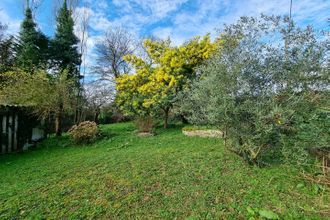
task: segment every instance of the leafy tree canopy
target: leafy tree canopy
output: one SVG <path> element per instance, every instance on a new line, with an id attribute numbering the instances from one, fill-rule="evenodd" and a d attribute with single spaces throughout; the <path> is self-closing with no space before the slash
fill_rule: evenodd
<path id="1" fill-rule="evenodd" d="M 217 53 L 203 65 L 198 68 L 201 75 L 186 92 L 182 101 L 182 111 L 187 115 L 190 122 L 198 124 L 209 124 L 216 125 L 224 131 L 232 149 L 249 161 L 255 163 L 263 162 L 263 158 L 275 157 L 277 155 L 295 162 L 306 158 L 306 148 L 327 146 L 329 142 L 329 59 L 327 55 L 329 40 L 321 37 L 310 27 L 303 29 L 296 27 L 288 18 L 263 16 L 259 18 L 242 17 L 236 24 L 226 26 L 222 34 L 223 46 L 221 52 Z"/>
<path id="2" fill-rule="evenodd" d="M 148 59 L 132 55 L 125 56 L 125 60 L 133 66 L 136 72 L 132 75 L 126 74 L 117 79 L 117 102 L 127 114 L 149 115 L 159 108 L 163 110 L 165 114 L 165 127 L 167 122 L 168 112 L 176 101 L 177 95 L 181 90 L 189 86 L 189 80 L 196 76 L 194 68 L 212 55 L 220 43 L 219 40 L 214 43 L 211 42 L 209 34 L 203 37 L 197 37 L 180 46 L 171 46 L 170 40 L 162 40 L 156 41 L 148 39 L 144 41 L 144 46 Z"/>
<path id="3" fill-rule="evenodd" d="M 44 71 L 37 71 L 32 75 L 23 71 L 15 70 L 15 71 L 3 73 L 1 77 L 6 82 L 0 85 L 0 103 L 25 105 L 33 107 L 35 114 L 42 118 L 56 118 L 56 131 L 57 135 L 61 135 L 62 118 L 64 113 L 68 113 L 72 111 L 74 96 L 74 90 L 75 80 L 68 78 L 68 71 L 65 70 L 59 74 L 50 75 Z"/>

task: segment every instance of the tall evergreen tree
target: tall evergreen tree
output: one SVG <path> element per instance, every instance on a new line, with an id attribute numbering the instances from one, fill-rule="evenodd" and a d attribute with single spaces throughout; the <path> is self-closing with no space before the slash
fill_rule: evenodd
<path id="1" fill-rule="evenodd" d="M 56 21 L 57 21 L 55 36 L 51 43 L 51 66 L 54 71 L 59 75 L 64 72 L 67 72 L 68 79 L 74 81 L 76 87 L 71 87 L 71 93 L 75 93 L 78 102 L 80 95 L 81 88 L 80 83 L 81 76 L 80 75 L 79 67 L 81 63 L 81 55 L 78 50 L 78 46 L 79 40 L 74 33 L 74 21 L 72 17 L 72 11 L 68 7 L 67 2 L 68 1 L 64 0 L 62 7 L 59 9 Z M 58 111 L 56 115 L 56 120 L 57 128 L 60 128 L 62 123 L 64 110 L 63 107 L 63 103 L 59 102 L 59 106 Z M 59 135 L 61 134 L 61 129 L 57 129 L 56 133 Z M 76 116 L 77 114 L 78 109 L 76 109 Z M 75 106 L 78 106 L 77 102 Z"/>
<path id="2" fill-rule="evenodd" d="M 33 73 L 37 68 L 46 67 L 47 62 L 48 58 L 47 53 L 48 55 L 48 39 L 41 31 L 37 30 L 37 26 L 33 19 L 32 12 L 28 3 L 25 12 L 25 17 L 21 25 L 21 29 L 18 36 L 16 48 L 15 47 L 16 53 L 16 57 L 15 62 L 16 66 L 28 72 Z"/>
<path id="3" fill-rule="evenodd" d="M 0 22 L 0 74 L 4 73 L 4 72 L 8 71 L 13 67 L 14 55 L 13 47 L 14 43 L 14 38 L 15 37 L 6 35 L 6 31 L 8 27 Z M 1 81 L 0 83 L 1 85 Z"/>
<path id="4" fill-rule="evenodd" d="M 66 0 L 64 0 L 63 6 L 59 10 L 57 18 L 57 24 L 55 36 L 51 43 L 52 65 L 54 69 L 60 72 L 66 69 L 69 73 L 69 77 L 76 78 L 78 82 L 80 78 L 79 70 L 79 66 L 81 63 L 81 55 L 78 51 L 78 46 L 79 40 L 74 33 L 74 22 L 72 16 L 72 12 L 68 8 Z"/>
<path id="5" fill-rule="evenodd" d="M 10 70 L 13 68 L 14 64 L 14 53 L 13 49 L 14 45 L 14 37 L 12 36 L 10 36 L 2 40 L 0 40 L 0 74 Z"/>

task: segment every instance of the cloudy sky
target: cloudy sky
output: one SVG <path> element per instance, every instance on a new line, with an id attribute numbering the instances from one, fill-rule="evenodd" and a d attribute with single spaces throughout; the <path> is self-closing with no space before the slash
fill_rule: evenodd
<path id="1" fill-rule="evenodd" d="M 196 35 L 203 35 L 210 32 L 213 36 L 216 34 L 215 28 L 222 28 L 223 23 L 232 23 L 242 15 L 256 16 L 262 13 L 269 15 L 288 15 L 290 7 L 290 0 L 80 0 L 77 11 L 84 11 L 90 15 L 88 49 L 89 53 L 88 62 L 91 63 L 93 59 L 93 47 L 102 34 L 111 27 L 120 26 L 124 27 L 138 37 L 146 37 L 152 35 L 161 38 L 167 38 L 169 35 L 175 44 L 179 44 Z M 295 22 L 301 26 L 312 25 L 316 28 L 329 30 L 330 26 L 328 20 L 330 17 L 330 0 L 293 0 L 292 15 Z M 8 24 L 10 33 L 15 34 L 19 29 L 20 23 L 23 17 L 23 4 L 24 0 L 0 0 L 0 22 Z M 43 3 L 39 7 L 35 12 L 35 16 L 39 26 L 48 36 L 52 36 L 54 31 L 54 4 L 60 0 L 35 0 Z"/>

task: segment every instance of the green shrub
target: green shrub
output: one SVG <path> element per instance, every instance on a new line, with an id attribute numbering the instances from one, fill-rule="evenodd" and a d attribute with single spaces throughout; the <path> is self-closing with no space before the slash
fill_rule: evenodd
<path id="1" fill-rule="evenodd" d="M 189 121 L 194 124 L 201 125 L 209 124 L 219 127 L 225 134 L 225 142 L 228 137 L 229 146 L 246 160 L 254 164 L 264 164 L 271 157 L 276 160 L 284 160 L 301 164 L 307 161 L 307 149 L 313 147 L 325 147 L 329 142 L 329 116 L 327 112 L 329 104 L 329 64 L 327 54 L 327 43 L 310 27 L 303 29 L 295 27 L 287 18 L 263 16 L 259 19 L 246 17 L 242 17 L 237 24 L 226 26 L 222 34 L 223 45 L 221 49 L 202 66 L 196 69 L 200 76 L 182 96 L 182 112 L 186 114 Z M 284 39 L 281 43 L 279 39 Z"/>
<path id="2" fill-rule="evenodd" d="M 94 141 L 97 137 L 100 132 L 98 127 L 96 123 L 91 121 L 83 121 L 85 122 L 81 122 L 79 125 L 75 125 L 69 130 L 69 134 L 71 138 L 74 142 L 79 144 L 84 143 L 90 143 Z"/>

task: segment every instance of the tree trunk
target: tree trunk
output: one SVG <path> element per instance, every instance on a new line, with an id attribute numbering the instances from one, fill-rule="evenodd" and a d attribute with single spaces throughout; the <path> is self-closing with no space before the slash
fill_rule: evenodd
<path id="1" fill-rule="evenodd" d="M 188 121 L 183 114 L 180 114 L 180 117 L 183 124 L 188 124 Z"/>
<path id="2" fill-rule="evenodd" d="M 224 143 L 224 147 L 227 148 L 227 124 L 225 124 L 225 129 L 223 133 Z"/>
<path id="3" fill-rule="evenodd" d="M 99 124 L 99 121 L 100 109 L 97 109 L 94 114 L 94 122 L 97 124 Z"/>
<path id="4" fill-rule="evenodd" d="M 79 91 L 76 103 L 74 118 L 74 124 L 78 125 L 82 120 L 81 119 L 82 111 L 81 102 L 80 104 L 80 99 L 79 95 L 80 97 Z"/>
<path id="5" fill-rule="evenodd" d="M 58 136 L 58 137 L 62 135 L 62 127 L 63 111 L 63 106 L 64 105 L 60 104 L 58 112 L 56 114 L 55 124 L 55 128 L 56 136 Z"/>
<path id="6" fill-rule="evenodd" d="M 169 113 L 170 107 L 169 109 L 168 107 L 164 109 L 164 128 L 166 129 L 168 126 L 168 121 Z"/>

